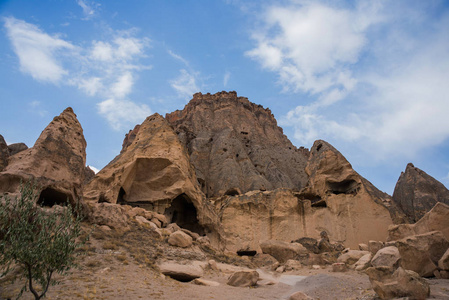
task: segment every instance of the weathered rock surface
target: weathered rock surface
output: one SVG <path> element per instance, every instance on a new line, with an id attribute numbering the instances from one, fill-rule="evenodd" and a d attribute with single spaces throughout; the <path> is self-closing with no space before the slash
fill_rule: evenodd
<path id="1" fill-rule="evenodd" d="M 263 252 L 272 256 L 276 259 L 281 263 L 283 263 L 290 259 L 299 260 L 306 258 L 308 258 L 308 252 L 306 248 L 300 244 L 296 243 L 291 243 L 275 240 L 268 240 L 260 243 L 260 246 Z"/>
<path id="2" fill-rule="evenodd" d="M 445 203 L 438 202 L 431 210 L 422 217 L 419 221 L 414 224 L 402 224 L 391 226 L 388 230 L 388 236 L 387 241 L 393 241 L 402 239 L 411 236 L 418 234 L 422 234 L 433 231 L 440 231 L 449 241 L 449 205 L 443 204 Z"/>
<path id="3" fill-rule="evenodd" d="M 296 292 L 291 295 L 290 294 L 289 300 L 313 300 L 313 298 L 309 297 L 309 296 L 302 292 L 298 291 L 299 292 Z"/>
<path id="4" fill-rule="evenodd" d="M 232 286 L 239 287 L 247 287 L 254 286 L 256 285 L 259 278 L 259 273 L 256 271 L 239 271 L 234 273 L 228 278 L 227 284 Z"/>
<path id="5" fill-rule="evenodd" d="M 11 156 L 28 149 L 28 146 L 24 143 L 16 143 L 8 145 L 9 155 Z"/>
<path id="6" fill-rule="evenodd" d="M 199 265 L 193 264 L 182 264 L 171 261 L 167 261 L 159 263 L 159 268 L 162 274 L 163 274 L 179 281 L 186 282 L 194 280 L 194 279 L 202 277 L 204 273 L 203 269 Z"/>
<path id="7" fill-rule="evenodd" d="M 370 251 L 371 252 L 373 256 L 381 249 L 384 247 L 384 242 L 371 240 L 368 243 L 368 251 Z"/>
<path id="8" fill-rule="evenodd" d="M 5 141 L 2 135 L 0 135 L 0 172 L 6 167 L 8 163 L 9 153 L 8 146 Z"/>
<path id="9" fill-rule="evenodd" d="M 449 190 L 440 182 L 420 169 L 416 168 L 413 164 L 409 163 L 406 168 L 405 172 L 402 172 L 395 187 L 392 199 L 404 212 L 410 221 L 414 223 L 423 217 L 425 213 L 431 210 L 438 201 L 449 205 Z"/>
<path id="10" fill-rule="evenodd" d="M 384 266 L 391 267 L 395 269 L 398 265 L 400 258 L 400 254 L 398 248 L 394 246 L 390 246 L 381 249 L 377 251 L 377 252 L 372 259 L 371 263 L 373 267 L 377 267 Z"/>
<path id="11" fill-rule="evenodd" d="M 449 271 L 449 247 L 448 249 L 441 258 L 438 262 L 438 267 L 443 270 Z"/>
<path id="12" fill-rule="evenodd" d="M 188 247 L 192 245 L 193 241 L 192 237 L 182 231 L 179 230 L 171 234 L 170 235 L 168 241 L 169 244 L 175 246 L 184 248 Z"/>
<path id="13" fill-rule="evenodd" d="M 81 189 L 84 179 L 84 173 L 86 158 L 86 142 L 83 135 L 83 130 L 73 110 L 69 107 L 63 111 L 60 115 L 54 118 L 51 122 L 43 131 L 33 147 L 15 154 L 10 157 L 8 166 L 0 173 L 0 193 L 8 192 L 13 193 L 18 191 L 20 181 L 26 181 L 30 179 L 35 179 L 41 188 L 40 194 L 38 202 L 41 204 L 51 206 L 64 203 L 68 201 L 74 204 L 82 194 Z"/>
<path id="14" fill-rule="evenodd" d="M 157 113 L 146 119 L 135 131 L 135 137 L 130 139 L 130 133 L 121 153 L 95 176 L 85 188 L 84 199 L 96 202 L 106 202 L 139 206 L 165 215 L 170 223 L 175 222 L 182 227 L 197 232 L 203 231 L 202 225 L 209 224 L 218 224 L 214 212 L 206 202 L 204 195 L 201 191 L 187 153 L 173 130 L 165 119 Z"/>
<path id="15" fill-rule="evenodd" d="M 400 267 L 393 272 L 393 269 L 388 267 L 374 267 L 366 269 L 366 273 L 368 274 L 373 289 L 381 299 L 390 299 L 404 297 L 410 297 L 410 299 L 426 299 L 430 294 L 430 288 L 428 283 L 415 272 L 409 270 L 405 270 Z"/>
<path id="16" fill-rule="evenodd" d="M 401 265 L 403 269 L 415 271 L 421 276 L 427 277 L 432 276 L 437 267 L 439 261 L 449 247 L 449 241 L 445 238 L 441 232 L 434 231 L 425 234 L 417 235 L 405 238 L 396 242 L 401 258 L 400 266 Z"/>
<path id="17" fill-rule="evenodd" d="M 355 264 L 359 259 L 365 255 L 370 254 L 370 252 L 366 251 L 354 250 L 350 250 L 338 257 L 337 261 L 343 263 L 350 265 Z"/>
<path id="18" fill-rule="evenodd" d="M 167 121 L 173 126 L 181 141 L 188 149 L 191 161 L 195 168 L 198 179 L 202 186 L 203 192 L 209 197 L 227 194 L 233 195 L 254 190 L 270 190 L 281 188 L 301 189 L 307 183 L 307 176 L 304 171 L 309 151 L 303 148 L 297 149 L 288 139 L 280 128 L 270 110 L 250 102 L 245 97 L 237 97 L 236 92 L 221 92 L 213 95 L 197 93 L 182 111 L 176 111 L 166 115 Z"/>
<path id="19" fill-rule="evenodd" d="M 357 271 L 361 271 L 371 266 L 371 262 L 370 264 L 372 258 L 372 254 L 370 253 L 368 253 L 364 255 L 355 263 L 355 270 Z"/>

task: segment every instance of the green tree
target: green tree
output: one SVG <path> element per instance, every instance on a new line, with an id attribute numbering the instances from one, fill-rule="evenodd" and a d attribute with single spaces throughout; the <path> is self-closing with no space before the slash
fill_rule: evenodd
<path id="1" fill-rule="evenodd" d="M 20 186 L 20 195 L 12 200 L 6 195 L 0 197 L 0 264 L 3 268 L 5 275 L 12 267 L 19 268 L 21 276 L 27 279 L 17 298 L 19 298 L 28 288 L 37 300 L 44 297 L 50 286 L 58 282 L 51 278 L 55 273 L 64 274 L 71 268 L 76 266 L 75 262 L 76 250 L 86 242 L 77 240 L 81 232 L 81 225 L 82 217 L 79 205 L 75 209 L 69 204 L 59 211 L 47 211 L 36 205 L 37 195 L 37 189 L 34 183 L 29 182 Z"/>

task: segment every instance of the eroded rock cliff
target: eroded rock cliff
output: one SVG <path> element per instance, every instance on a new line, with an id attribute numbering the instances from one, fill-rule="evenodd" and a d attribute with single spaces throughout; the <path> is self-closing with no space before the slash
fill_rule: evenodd
<path id="1" fill-rule="evenodd" d="M 237 96 L 236 92 L 221 92 L 213 95 L 197 93 L 182 111 L 176 111 L 166 115 L 166 119 L 174 128 L 180 140 L 187 148 L 203 192 L 209 197 L 220 196 L 225 194 L 234 195 L 254 190 L 272 190 L 278 188 L 302 189 L 308 180 L 305 171 L 308 154 L 307 149 L 295 147 L 282 132 L 270 110 L 250 102 L 247 98 Z"/>
<path id="2" fill-rule="evenodd" d="M 86 142 L 83 134 L 83 130 L 73 110 L 69 107 L 63 111 L 60 115 L 54 118 L 51 122 L 43 131 L 33 147 L 19 152 L 9 158 L 9 162 L 7 166 L 0 174 L 0 193 L 8 192 L 13 193 L 17 192 L 21 181 L 26 181 L 32 179 L 36 181 L 40 188 L 40 194 L 38 202 L 41 204 L 51 206 L 64 203 L 68 201 L 73 203 L 77 201 L 82 194 L 81 189 L 84 179 L 84 172 L 86 160 Z"/>
<path id="3" fill-rule="evenodd" d="M 406 168 L 405 172 L 402 172 L 395 187 L 393 195 L 393 201 L 403 210 L 410 222 L 415 222 L 422 218 L 424 214 L 431 210 L 436 204 L 438 201 L 449 205 L 449 191 L 443 184 L 410 163 L 409 163 Z"/>

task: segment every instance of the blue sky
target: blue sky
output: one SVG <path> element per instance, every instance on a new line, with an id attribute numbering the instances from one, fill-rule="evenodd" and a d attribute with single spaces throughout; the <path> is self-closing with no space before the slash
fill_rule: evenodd
<path id="1" fill-rule="evenodd" d="M 241 1 L 237 0 L 133 1 L 46 0 L 36 1 L 0 1 L 0 132 L 8 143 L 24 142 L 31 147 L 50 120 L 68 106 L 73 107 L 83 127 L 87 144 L 87 164 L 100 169 L 119 153 L 124 135 L 147 116 L 156 112 L 162 114 L 183 108 L 195 92 L 211 93 L 234 90 L 251 101 L 271 109 L 285 133 L 296 146 L 311 147 L 315 139 L 324 139 L 341 151 L 357 171 L 382 190 L 391 194 L 401 172 L 409 161 L 449 186 L 449 1 Z"/>

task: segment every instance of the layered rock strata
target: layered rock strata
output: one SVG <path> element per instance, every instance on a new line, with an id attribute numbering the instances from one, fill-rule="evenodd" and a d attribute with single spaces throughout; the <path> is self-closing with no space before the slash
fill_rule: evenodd
<path id="1" fill-rule="evenodd" d="M 20 183 L 29 180 L 33 180 L 39 185 L 39 204 L 50 206 L 57 204 L 62 204 L 68 201 L 74 203 L 78 200 L 82 193 L 81 190 L 84 179 L 84 172 L 86 160 L 86 142 L 83 134 L 83 130 L 73 110 L 69 107 L 63 111 L 60 115 L 54 118 L 51 122 L 43 131 L 33 147 L 19 152 L 9 158 L 9 163 L 0 174 L 0 193 L 17 193 Z"/>
<path id="2" fill-rule="evenodd" d="M 270 110 L 250 102 L 247 98 L 237 96 L 236 92 L 221 92 L 213 95 L 197 93 L 182 111 L 176 111 L 166 115 L 166 119 L 174 128 L 180 140 L 187 148 L 203 192 L 208 197 L 239 194 L 254 190 L 272 190 L 278 188 L 302 189 L 307 181 L 305 167 L 308 155 L 307 149 L 295 147 L 282 132 Z"/>
<path id="3" fill-rule="evenodd" d="M 449 190 L 441 183 L 423 171 L 413 166 L 413 164 L 409 163 L 406 168 L 405 172 L 402 172 L 395 187 L 393 195 L 393 201 L 403 210 L 410 222 L 414 223 L 423 217 L 425 213 L 431 210 L 435 205 L 438 202 L 449 204 Z"/>

